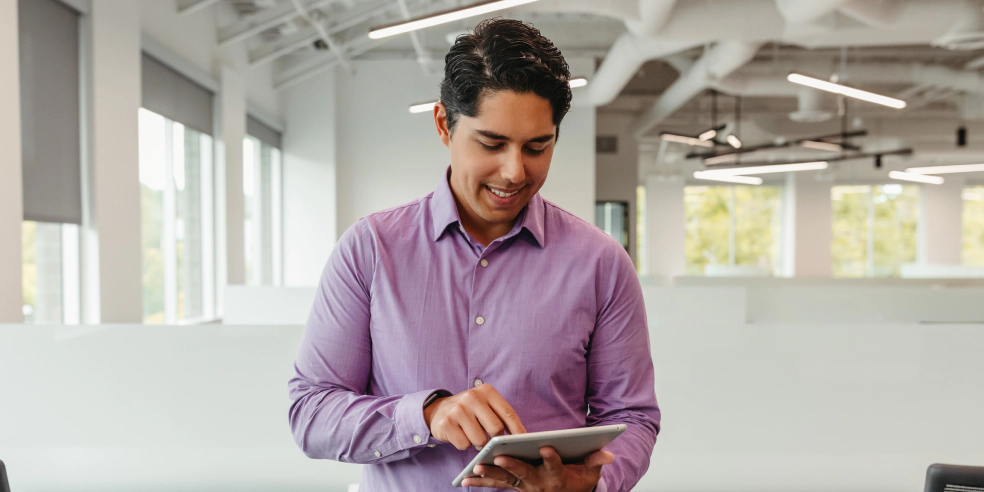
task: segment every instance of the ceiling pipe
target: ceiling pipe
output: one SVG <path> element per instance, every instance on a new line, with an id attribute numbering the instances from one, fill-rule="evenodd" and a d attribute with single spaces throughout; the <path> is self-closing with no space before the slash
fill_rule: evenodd
<path id="1" fill-rule="evenodd" d="M 802 24 L 814 22 L 832 13 L 839 7 L 851 0 L 776 0 L 776 6 L 780 13 L 787 22 L 794 24 Z"/>
<path id="2" fill-rule="evenodd" d="M 724 78 L 750 61 L 761 47 L 761 43 L 746 43 L 730 41 L 724 41 L 717 44 L 701 57 L 689 70 L 673 83 L 644 115 L 635 124 L 633 129 L 636 137 L 642 137 L 662 121 L 716 81 Z"/>
<path id="3" fill-rule="evenodd" d="M 638 0 L 639 21 L 632 20 L 626 21 L 626 26 L 629 31 L 640 36 L 645 36 L 652 37 L 657 36 L 667 23 L 676 4 L 676 0 Z"/>
<path id="4" fill-rule="evenodd" d="M 838 7 L 838 12 L 854 20 L 871 27 L 881 28 L 885 28 L 890 26 L 897 22 L 901 9 L 900 1 L 896 0 L 855 0 Z"/>
<path id="5" fill-rule="evenodd" d="M 785 1 L 782 7 L 786 12 L 782 14 L 776 0 L 731 0 L 714 2 L 710 10 L 707 2 L 675 2 L 663 0 L 615 0 L 611 2 L 598 2 L 594 0 L 542 0 L 529 5 L 530 10 L 543 10 L 591 13 L 613 17 L 635 26 L 647 15 L 648 25 L 660 34 L 658 38 L 643 36 L 631 31 L 618 39 L 593 77 L 584 97 L 574 101 L 577 106 L 596 106 L 608 104 L 618 95 L 644 62 L 724 39 L 741 44 L 758 46 L 765 42 L 775 41 L 816 48 L 840 46 L 877 46 L 897 44 L 927 44 L 950 30 L 958 18 L 966 14 L 965 0 L 935 0 L 931 2 L 902 2 L 895 6 L 893 22 L 887 23 L 880 29 L 852 26 L 829 30 L 790 29 L 785 15 L 792 19 L 808 19 L 837 8 L 851 8 L 854 2 L 835 0 L 803 0 L 799 2 Z M 823 4 L 824 9 L 802 4 Z M 854 0 L 863 2 L 878 3 L 874 0 Z"/>
<path id="6" fill-rule="evenodd" d="M 645 0 L 608 0 L 603 2 L 596 0 L 540 0 L 517 8 L 517 10 L 531 12 L 551 12 L 576 13 L 598 15 L 613 18 L 625 22 L 640 22 L 640 1 L 645 2 Z"/>
<path id="7" fill-rule="evenodd" d="M 692 43 L 643 38 L 630 32 L 622 35 L 614 44 L 588 85 L 585 97 L 575 102 L 579 106 L 598 106 L 605 105 L 613 101 L 646 61 L 673 54 L 696 46 Z"/>

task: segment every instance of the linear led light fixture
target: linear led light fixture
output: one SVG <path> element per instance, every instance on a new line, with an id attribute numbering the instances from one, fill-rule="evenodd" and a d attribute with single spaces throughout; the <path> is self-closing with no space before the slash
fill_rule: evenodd
<path id="1" fill-rule="evenodd" d="M 411 105 L 409 108 L 409 113 L 419 113 L 428 112 L 432 110 L 437 103 L 437 100 L 432 102 L 423 103 Z"/>
<path id="2" fill-rule="evenodd" d="M 429 102 L 411 105 L 409 108 L 409 113 L 422 113 L 431 111 L 438 101 L 433 101 Z M 577 77 L 579 78 L 570 79 L 569 84 L 571 88 L 581 87 L 587 85 L 587 79 L 583 77 Z"/>
<path id="3" fill-rule="evenodd" d="M 716 136 L 717 135 L 717 131 L 715 129 L 711 129 L 699 135 L 698 138 L 699 140 L 706 141 L 710 140 Z"/>
<path id="4" fill-rule="evenodd" d="M 667 141 L 681 143 L 693 146 L 713 147 L 714 146 L 713 142 L 702 140 L 697 138 L 679 135 L 664 132 L 660 134 L 660 139 Z"/>
<path id="5" fill-rule="evenodd" d="M 905 172 L 909 173 L 926 175 L 927 174 L 946 174 L 984 171 L 984 164 L 966 164 L 962 165 L 949 165 L 943 166 L 917 167 L 905 169 Z"/>
<path id="6" fill-rule="evenodd" d="M 737 149 L 740 149 L 742 145 L 741 141 L 735 136 L 735 135 L 731 134 L 726 139 L 729 144 L 733 147 Z"/>
<path id="7" fill-rule="evenodd" d="M 494 0 L 480 3 L 465 7 L 440 12 L 409 20 L 372 28 L 367 36 L 372 39 L 379 39 L 467 18 L 481 15 L 530 3 L 537 0 Z"/>
<path id="8" fill-rule="evenodd" d="M 734 183 L 754 185 L 761 185 L 763 181 L 762 178 L 749 176 L 723 175 L 715 172 L 705 171 L 696 171 L 693 175 L 696 179 Z"/>
<path id="9" fill-rule="evenodd" d="M 776 173 L 805 171 L 826 169 L 829 165 L 827 161 L 818 161 L 816 162 L 810 162 L 759 166 L 747 167 L 740 167 L 702 171 L 705 173 L 721 176 L 729 176 L 750 175 Z"/>
<path id="10" fill-rule="evenodd" d="M 839 144 L 827 142 L 809 140 L 805 140 L 798 143 L 803 147 L 817 150 L 821 150 L 833 152 L 840 152 L 844 150 L 843 146 Z"/>
<path id="11" fill-rule="evenodd" d="M 853 88 L 796 73 L 792 73 L 787 76 L 788 81 L 809 87 L 850 97 L 898 109 L 906 108 L 906 102 L 901 100 Z"/>
<path id="12" fill-rule="evenodd" d="M 897 171 L 891 171 L 888 176 L 893 179 L 938 185 L 944 183 L 944 178 L 937 176 L 933 176 Z"/>

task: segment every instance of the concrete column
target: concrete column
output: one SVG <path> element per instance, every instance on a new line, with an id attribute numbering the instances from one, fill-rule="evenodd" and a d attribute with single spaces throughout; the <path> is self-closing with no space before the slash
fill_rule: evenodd
<path id="1" fill-rule="evenodd" d="M 216 195 L 217 237 L 219 293 L 217 297 L 219 306 L 218 313 L 222 313 L 224 285 L 245 285 L 244 203 L 243 182 L 243 140 L 246 134 L 246 90 L 243 74 L 224 64 L 220 69 L 220 93 L 217 98 L 216 120 Z"/>
<path id="2" fill-rule="evenodd" d="M 947 175 L 945 183 L 941 185 L 922 185 L 920 192 L 920 214 L 918 223 L 917 246 L 917 263 L 927 265 L 961 265 L 962 247 L 962 214 L 963 208 L 962 191 L 965 184 L 961 175 Z"/>
<path id="3" fill-rule="evenodd" d="M 87 77 L 91 100 L 91 174 L 94 229 L 98 235 L 99 318 L 102 323 L 141 323 L 143 318 L 142 297 L 142 265 L 138 149 L 138 110 L 141 104 L 141 45 L 139 3 L 128 0 L 93 0 L 91 14 L 91 75 Z"/>
<path id="4" fill-rule="evenodd" d="M 285 105 L 288 131 L 284 134 L 283 149 L 283 184 L 284 286 L 312 286 L 318 284 L 321 272 L 337 239 L 336 230 L 337 216 L 336 195 L 336 118 L 335 74 L 332 70 L 311 78 L 288 89 L 285 95 Z"/>
<path id="5" fill-rule="evenodd" d="M 23 323 L 22 261 L 21 236 L 23 216 L 23 194 L 22 172 L 19 70 L 18 0 L 0 0 L 0 66 L 9 68 L 0 71 L 0 323 Z"/>
<path id="6" fill-rule="evenodd" d="M 832 276 L 832 259 L 831 254 L 832 236 L 831 183 L 816 179 L 816 174 L 809 172 L 792 172 L 787 174 L 784 192 L 782 226 L 782 276 Z"/>
<path id="7" fill-rule="evenodd" d="M 664 277 L 682 276 L 686 273 L 685 238 L 684 183 L 682 178 L 669 178 L 662 176 L 648 176 L 645 183 L 646 191 L 646 247 L 648 275 Z"/>

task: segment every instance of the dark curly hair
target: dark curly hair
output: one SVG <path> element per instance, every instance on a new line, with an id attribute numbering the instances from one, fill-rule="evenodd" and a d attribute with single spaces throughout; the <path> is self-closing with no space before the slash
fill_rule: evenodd
<path id="1" fill-rule="evenodd" d="M 521 93 L 533 93 L 548 100 L 552 106 L 554 123 L 559 137 L 559 125 L 570 108 L 572 96 L 569 84 L 570 74 L 568 64 L 554 44 L 531 25 L 517 20 L 494 18 L 481 21 L 471 34 L 459 35 L 445 58 L 445 76 L 440 85 L 440 100 L 445 106 L 449 131 L 453 131 L 460 114 L 474 118 L 478 113 L 480 98 L 485 94 L 506 91 Z"/>

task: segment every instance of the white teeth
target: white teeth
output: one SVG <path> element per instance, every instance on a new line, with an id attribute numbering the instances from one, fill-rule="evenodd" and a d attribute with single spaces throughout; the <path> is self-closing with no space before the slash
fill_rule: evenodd
<path id="1" fill-rule="evenodd" d="M 519 190 L 515 191 L 511 193 L 505 193 L 489 187 L 489 188 L 493 193 L 502 198 L 507 198 L 512 196 L 516 194 Z"/>

